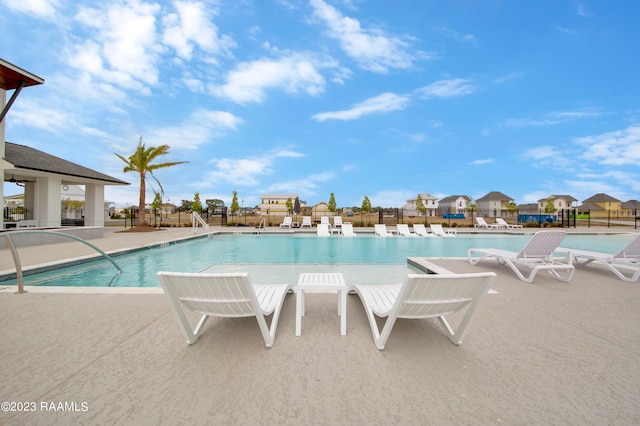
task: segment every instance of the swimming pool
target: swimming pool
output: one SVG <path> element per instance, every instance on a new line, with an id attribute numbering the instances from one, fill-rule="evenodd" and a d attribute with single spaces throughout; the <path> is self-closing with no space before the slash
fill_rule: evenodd
<path id="1" fill-rule="evenodd" d="M 314 235 L 288 234 L 247 234 L 243 235 L 215 235 L 113 257 L 124 271 L 119 275 L 109 262 L 102 260 L 23 277 L 24 285 L 69 286 L 159 287 L 155 274 L 160 270 L 181 272 L 210 271 L 228 272 L 241 270 L 249 272 L 255 282 L 267 283 L 286 282 L 294 283 L 299 272 L 321 272 L 329 270 L 342 272 L 351 284 L 365 281 L 371 283 L 381 283 L 415 270 L 406 263 L 407 257 L 465 257 L 469 248 L 495 247 L 518 252 L 529 240 L 532 235 L 460 235 L 455 238 L 424 238 L 359 236 L 355 238 L 332 237 L 320 239 Z M 561 247 L 612 252 L 621 249 L 631 240 L 632 236 L 568 235 Z M 16 284 L 14 280 L 2 284 Z"/>

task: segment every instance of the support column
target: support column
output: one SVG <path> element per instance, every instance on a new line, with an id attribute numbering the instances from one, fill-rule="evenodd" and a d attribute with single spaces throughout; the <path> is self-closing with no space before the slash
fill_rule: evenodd
<path id="1" fill-rule="evenodd" d="M 54 177 L 46 177 L 42 178 L 37 178 L 36 185 L 37 190 L 36 199 L 36 205 L 38 226 L 43 227 L 57 227 L 61 226 L 61 179 Z"/>
<path id="2" fill-rule="evenodd" d="M 85 226 L 104 226 L 104 221 L 105 215 L 104 208 L 105 208 L 104 201 L 104 185 L 100 184 L 86 184 L 85 193 Z"/>

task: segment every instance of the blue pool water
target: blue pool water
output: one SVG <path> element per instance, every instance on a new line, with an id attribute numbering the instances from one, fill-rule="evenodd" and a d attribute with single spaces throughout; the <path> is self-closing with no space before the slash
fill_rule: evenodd
<path id="1" fill-rule="evenodd" d="M 314 235 L 252 235 L 220 235 L 192 240 L 113 257 L 123 270 L 122 274 L 115 274 L 116 270 L 109 262 L 103 260 L 24 277 L 24 285 L 78 286 L 158 287 L 156 272 L 160 270 L 170 271 L 193 272 L 206 270 L 223 272 L 242 270 L 250 272 L 255 281 L 266 282 L 290 282 L 302 268 L 307 272 L 321 271 L 333 268 L 339 268 L 348 275 L 359 276 L 363 279 L 385 281 L 389 274 L 413 272 L 406 264 L 407 257 L 466 257 L 468 248 L 500 248 L 518 252 L 529 240 L 532 235 L 460 235 L 454 238 L 424 238 L 359 236 L 355 238 L 334 237 L 319 238 Z M 631 240 L 633 236 L 612 236 L 568 235 L 560 247 L 594 250 L 612 253 L 622 248 Z"/>

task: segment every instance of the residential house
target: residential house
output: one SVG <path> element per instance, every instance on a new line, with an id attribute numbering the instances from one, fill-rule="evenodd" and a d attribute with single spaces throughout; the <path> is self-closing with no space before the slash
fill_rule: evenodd
<path id="1" fill-rule="evenodd" d="M 291 199 L 291 206 L 293 206 L 298 195 L 299 194 L 261 194 L 261 203 L 259 207 L 259 215 L 285 216 L 291 214 L 286 202 Z M 300 201 L 301 208 L 306 202 Z"/>
<path id="2" fill-rule="evenodd" d="M 436 216 L 438 211 L 438 198 L 428 193 L 421 193 L 420 195 L 422 199 L 423 205 L 426 209 L 424 215 L 425 216 Z M 423 214 L 418 210 L 417 205 L 417 197 L 407 200 L 406 204 L 402 207 L 403 215 L 412 217 L 417 216 L 423 216 Z"/>
<path id="3" fill-rule="evenodd" d="M 578 209 L 580 213 L 585 213 L 589 212 L 592 219 L 598 219 L 616 218 L 621 216 L 622 204 L 620 200 L 603 193 L 598 193 L 583 201 L 583 204 Z"/>
<path id="4" fill-rule="evenodd" d="M 439 200 L 439 211 L 441 215 L 448 214 L 464 214 L 466 217 L 468 204 L 471 197 L 464 195 L 452 195 Z"/>
<path id="5" fill-rule="evenodd" d="M 311 213 L 312 217 L 317 218 L 321 217 L 322 216 L 330 216 L 334 214 L 329 211 L 329 209 L 328 204 L 324 202 L 320 202 L 312 207 L 312 211 Z"/>
<path id="6" fill-rule="evenodd" d="M 621 215 L 623 217 L 630 217 L 632 218 L 636 217 L 640 217 L 640 201 L 634 200 L 630 200 L 621 204 L 621 210 L 622 208 Z"/>
<path id="7" fill-rule="evenodd" d="M 538 210 L 544 214 L 547 204 L 547 200 L 551 200 L 556 211 L 562 211 L 568 209 L 574 208 L 578 200 L 573 197 L 569 195 L 551 195 L 545 198 L 538 200 Z"/>
<path id="8" fill-rule="evenodd" d="M 508 209 L 508 205 L 514 202 L 512 198 L 498 191 L 493 191 L 475 201 L 478 209 L 477 215 L 487 217 L 509 217 Z"/>

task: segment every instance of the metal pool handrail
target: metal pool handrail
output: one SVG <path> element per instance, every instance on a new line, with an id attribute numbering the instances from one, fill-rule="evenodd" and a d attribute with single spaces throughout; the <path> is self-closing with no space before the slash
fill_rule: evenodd
<path id="1" fill-rule="evenodd" d="M 67 237 L 80 242 L 99 252 L 103 257 L 111 262 L 118 271 L 118 274 L 123 272 L 121 268 L 109 255 L 99 248 L 83 239 L 74 235 L 58 232 L 39 230 L 26 230 L 24 231 L 14 231 L 6 232 L 5 236 L 7 243 L 12 255 L 16 270 L 16 275 L 18 287 L 17 294 L 21 294 L 26 292 L 23 285 L 23 276 L 20 258 L 14 243 L 11 237 L 16 235 L 33 234 L 43 234 Z"/>

